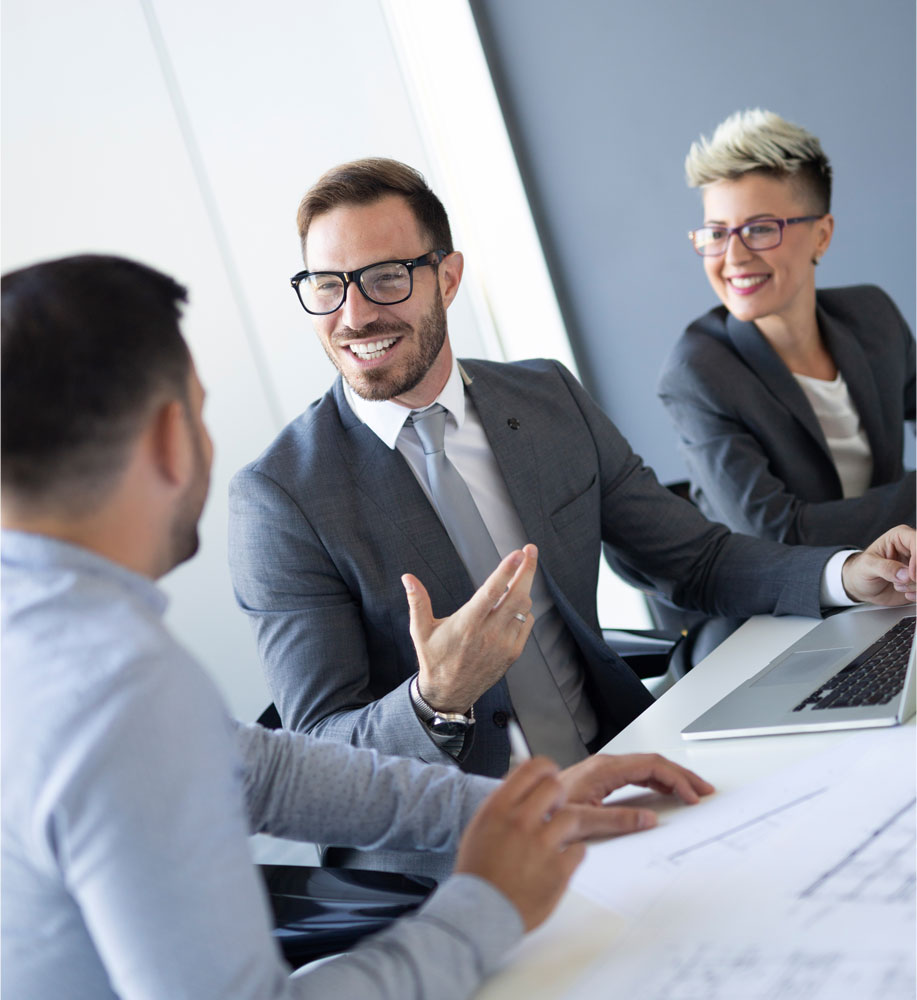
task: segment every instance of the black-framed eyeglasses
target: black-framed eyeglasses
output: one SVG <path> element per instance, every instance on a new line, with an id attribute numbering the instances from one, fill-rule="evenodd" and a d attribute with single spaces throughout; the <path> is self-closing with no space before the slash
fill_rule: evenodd
<path id="1" fill-rule="evenodd" d="M 312 315 L 326 315 L 334 312 L 344 304 L 349 284 L 355 284 L 366 299 L 376 304 L 391 305 L 405 301 L 411 296 L 413 289 L 413 273 L 415 268 L 430 265 L 438 265 L 447 254 L 445 250 L 440 249 L 430 251 L 413 259 L 385 261 L 368 265 L 350 272 L 320 271 L 301 271 L 294 275 L 290 280 L 304 309 Z"/>
<path id="2" fill-rule="evenodd" d="M 824 215 L 809 215 L 785 219 L 775 218 L 756 219 L 736 227 L 711 225 L 703 226 L 688 233 L 696 252 L 702 256 L 717 256 L 725 254 L 729 239 L 733 234 L 737 235 L 745 247 L 752 251 L 771 250 L 781 244 L 785 226 L 821 219 Z"/>

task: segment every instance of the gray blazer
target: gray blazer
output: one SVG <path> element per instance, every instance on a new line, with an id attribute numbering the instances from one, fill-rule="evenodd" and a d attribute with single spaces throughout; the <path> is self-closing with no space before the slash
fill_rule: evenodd
<path id="1" fill-rule="evenodd" d="M 445 763 L 453 761 L 433 744 L 413 710 L 407 687 L 417 668 L 400 574 L 411 571 L 427 586 L 435 616 L 447 616 L 471 597 L 474 588 L 443 527 L 400 452 L 387 448 L 352 412 L 338 378 L 331 390 L 288 426 L 258 459 L 235 475 L 230 490 L 230 565 L 238 603 L 251 618 L 270 688 L 285 726 L 381 751 Z M 529 540 L 537 544 L 549 591 L 583 655 L 587 692 L 598 712 L 603 740 L 618 732 L 652 701 L 628 666 L 603 643 L 594 600 L 603 539 L 677 603 L 732 617 L 770 611 L 819 615 L 819 581 L 828 550 L 794 549 L 731 534 L 663 487 L 569 372 L 556 362 L 539 360 L 509 364 L 463 361 L 471 382 L 468 388 Z M 502 681 L 477 702 L 473 743 L 460 764 L 466 770 L 497 777 L 506 771 L 509 753 L 505 725 L 510 703 Z"/>
<path id="2" fill-rule="evenodd" d="M 816 415 L 796 380 L 753 323 L 739 322 L 721 305 L 689 325 L 667 359 L 659 383 L 659 394 L 675 424 L 692 483 L 692 497 L 704 513 L 738 531 L 795 544 L 850 544 L 863 547 L 896 523 L 915 523 L 915 475 L 903 469 L 904 422 L 915 418 L 915 343 L 906 323 L 889 297 L 873 285 L 817 291 L 817 320 L 827 346 L 845 380 L 869 440 L 874 462 L 872 484 L 862 497 L 844 499 L 838 474 Z"/>

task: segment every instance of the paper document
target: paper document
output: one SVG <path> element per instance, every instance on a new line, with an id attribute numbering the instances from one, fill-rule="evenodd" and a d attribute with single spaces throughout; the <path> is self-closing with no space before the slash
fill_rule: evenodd
<path id="1" fill-rule="evenodd" d="M 725 793 L 695 808 L 682 810 L 654 831 L 592 847 L 575 880 L 577 890 L 630 920 L 630 929 L 610 943 L 605 955 L 566 996 L 571 1000 L 620 995 L 650 1000 L 871 1000 L 915 1000 L 915 851 L 917 847 L 914 726 L 872 733 L 859 733 L 828 752 L 734 793 Z"/>

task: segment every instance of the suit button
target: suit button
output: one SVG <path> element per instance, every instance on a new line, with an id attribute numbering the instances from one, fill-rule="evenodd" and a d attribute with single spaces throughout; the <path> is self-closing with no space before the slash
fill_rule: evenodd
<path id="1" fill-rule="evenodd" d="M 500 711 L 495 711 L 492 717 L 493 723 L 499 728 L 505 728 L 507 724 L 508 718 L 507 713 Z"/>

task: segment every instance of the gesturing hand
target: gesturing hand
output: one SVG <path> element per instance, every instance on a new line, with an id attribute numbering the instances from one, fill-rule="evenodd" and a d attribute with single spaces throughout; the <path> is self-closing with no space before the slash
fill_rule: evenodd
<path id="1" fill-rule="evenodd" d="M 520 654 L 532 627 L 530 590 L 537 563 L 537 550 L 533 544 L 509 554 L 467 603 L 449 617 L 434 619 L 428 593 L 421 582 L 410 573 L 402 576 L 410 611 L 410 633 L 418 656 L 420 693 L 426 702 L 439 711 L 464 713 L 481 695 L 498 681 Z"/>
<path id="2" fill-rule="evenodd" d="M 908 526 L 900 525 L 886 532 L 863 551 L 849 557 L 843 565 L 842 574 L 843 585 L 847 593 L 853 600 L 888 606 L 896 606 L 917 600 L 917 544 L 915 540 L 915 530 Z"/>

